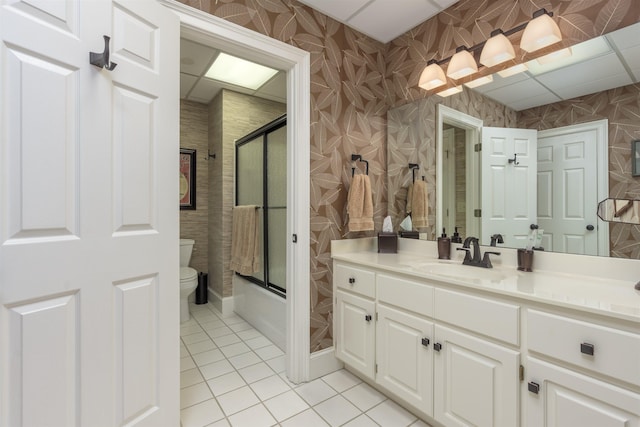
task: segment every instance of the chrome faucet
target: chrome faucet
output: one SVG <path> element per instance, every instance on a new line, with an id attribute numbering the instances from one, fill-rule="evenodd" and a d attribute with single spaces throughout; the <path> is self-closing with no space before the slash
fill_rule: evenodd
<path id="1" fill-rule="evenodd" d="M 482 257 L 478 238 L 474 237 L 467 237 L 464 242 L 462 247 L 456 249 L 466 251 L 465 257 L 463 261 L 463 265 L 467 265 L 485 268 L 493 268 L 489 255 L 500 255 L 500 252 L 486 251 Z M 473 255 L 471 255 L 471 245 L 473 245 Z"/>

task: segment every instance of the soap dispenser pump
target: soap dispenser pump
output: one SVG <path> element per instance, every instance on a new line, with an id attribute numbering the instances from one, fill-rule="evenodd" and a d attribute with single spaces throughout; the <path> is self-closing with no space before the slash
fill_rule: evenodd
<path id="1" fill-rule="evenodd" d="M 452 243 L 462 243 L 462 239 L 458 232 L 458 227 L 455 227 L 455 230 L 451 240 Z"/>
<path id="2" fill-rule="evenodd" d="M 450 259 L 451 238 L 447 237 L 444 227 L 442 234 L 437 240 L 438 252 L 438 259 Z"/>

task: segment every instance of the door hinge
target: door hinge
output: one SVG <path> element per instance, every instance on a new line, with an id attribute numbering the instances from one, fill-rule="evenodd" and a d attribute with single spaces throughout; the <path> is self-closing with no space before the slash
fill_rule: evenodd
<path id="1" fill-rule="evenodd" d="M 480 143 L 478 143 L 474 145 L 474 151 L 477 152 L 481 152 L 482 148 L 482 144 Z"/>
<path id="2" fill-rule="evenodd" d="M 378 373 L 378 365 L 376 362 L 375 367 L 375 373 Z"/>
<path id="3" fill-rule="evenodd" d="M 521 365 L 519 367 L 519 379 L 521 382 L 524 381 L 524 367 L 525 366 Z"/>
<path id="4" fill-rule="evenodd" d="M 376 323 L 378 321 L 379 317 L 379 315 L 377 311 L 376 313 L 376 319 L 375 317 Z"/>
<path id="5" fill-rule="evenodd" d="M 293 243 L 297 243 L 297 234 L 293 234 L 292 237 L 292 241 Z"/>
<path id="6" fill-rule="evenodd" d="M 481 209 L 474 209 L 474 217 L 479 218 L 481 217 Z"/>

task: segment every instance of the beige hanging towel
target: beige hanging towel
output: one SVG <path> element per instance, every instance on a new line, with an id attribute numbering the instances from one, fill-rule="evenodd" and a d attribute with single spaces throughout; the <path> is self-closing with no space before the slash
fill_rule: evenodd
<path id="1" fill-rule="evenodd" d="M 233 211 L 232 238 L 231 247 L 231 259 L 230 268 L 235 271 L 243 275 L 250 275 L 260 270 L 259 248 L 260 244 L 259 221 L 259 211 L 257 206 L 253 205 L 245 206 L 234 206 Z"/>
<path id="2" fill-rule="evenodd" d="M 373 213 L 373 204 L 370 180 L 368 175 L 359 174 L 353 176 L 348 195 L 348 210 L 349 220 L 348 227 L 350 232 L 374 230 Z"/>
<path id="3" fill-rule="evenodd" d="M 413 184 L 412 201 L 411 205 L 412 209 L 412 219 L 413 227 L 416 229 L 424 228 L 429 226 L 428 221 L 428 195 L 426 181 L 418 180 Z"/>

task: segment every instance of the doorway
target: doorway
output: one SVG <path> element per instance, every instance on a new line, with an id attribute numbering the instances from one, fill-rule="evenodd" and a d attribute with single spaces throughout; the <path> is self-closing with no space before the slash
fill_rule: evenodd
<path id="1" fill-rule="evenodd" d="M 289 284 L 286 303 L 286 356 L 285 360 L 287 376 L 294 383 L 306 381 L 309 376 L 309 316 L 309 189 L 309 184 L 310 80 L 310 70 L 309 53 L 203 12 L 174 1 L 163 0 L 159 2 L 174 11 L 179 16 L 181 24 L 181 36 L 201 44 L 214 47 L 230 54 L 287 72 L 287 115 L 289 122 L 287 129 L 287 204 L 290 208 L 287 213 L 286 277 Z"/>

